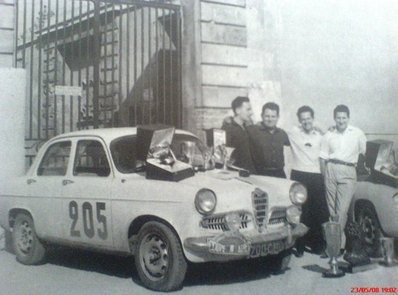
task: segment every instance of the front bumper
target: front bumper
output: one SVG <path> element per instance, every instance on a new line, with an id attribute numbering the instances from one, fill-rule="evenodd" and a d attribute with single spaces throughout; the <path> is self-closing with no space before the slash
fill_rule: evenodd
<path id="1" fill-rule="evenodd" d="M 246 233 L 227 231 L 215 236 L 193 237 L 185 239 L 184 246 L 188 251 L 197 256 L 201 257 L 207 261 L 222 261 L 256 257 L 277 254 L 293 246 L 297 238 L 304 236 L 309 229 L 304 224 L 300 223 L 296 225 L 288 225 L 275 232 L 253 233 Z"/>

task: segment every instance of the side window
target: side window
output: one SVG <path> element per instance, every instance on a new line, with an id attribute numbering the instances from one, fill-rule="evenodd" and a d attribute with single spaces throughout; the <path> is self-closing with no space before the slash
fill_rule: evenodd
<path id="1" fill-rule="evenodd" d="M 128 136 L 120 138 L 114 140 L 111 144 L 111 152 L 113 160 L 117 169 L 122 173 L 133 173 L 137 171 L 138 162 L 136 159 L 136 137 L 132 136 Z"/>
<path id="2" fill-rule="evenodd" d="M 71 148 L 71 143 L 69 140 L 64 142 L 58 142 L 50 146 L 47 150 L 40 164 L 37 174 L 40 176 L 61 176 L 65 175 L 67 170 Z"/>
<path id="3" fill-rule="evenodd" d="M 78 176 L 100 176 L 105 177 L 110 174 L 110 168 L 105 151 L 102 145 L 99 141 L 93 140 L 82 140 L 78 142 L 77 147 L 74 165 L 73 175 Z"/>

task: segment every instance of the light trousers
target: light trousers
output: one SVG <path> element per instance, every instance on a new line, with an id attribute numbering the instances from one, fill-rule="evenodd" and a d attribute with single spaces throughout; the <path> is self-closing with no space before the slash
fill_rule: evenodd
<path id="1" fill-rule="evenodd" d="M 355 166 L 350 166 L 332 163 L 328 162 L 326 168 L 325 178 L 326 198 L 331 219 L 338 222 L 341 227 L 342 237 L 342 243 L 341 247 L 344 248 L 345 244 L 345 236 L 344 231 L 347 221 L 350 204 L 356 188 L 357 178 Z"/>

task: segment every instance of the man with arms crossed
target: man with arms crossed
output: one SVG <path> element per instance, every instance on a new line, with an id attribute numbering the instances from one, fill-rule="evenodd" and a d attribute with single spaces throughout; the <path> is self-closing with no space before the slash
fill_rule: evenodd
<path id="1" fill-rule="evenodd" d="M 331 219 L 338 222 L 341 226 L 342 238 L 342 249 L 345 245 L 345 239 L 344 230 L 347 220 L 347 215 L 353 194 L 354 194 L 357 180 L 356 169 L 356 165 L 360 154 L 365 154 L 366 148 L 366 136 L 361 130 L 353 126 L 349 125 L 350 111 L 348 107 L 344 105 L 338 105 L 334 110 L 335 128 L 327 132 L 324 137 L 321 144 L 320 158 L 321 170 L 325 178 L 326 198 Z"/>
<path id="2" fill-rule="evenodd" d="M 300 125 L 293 127 L 288 134 L 291 146 L 292 156 L 292 164 L 291 179 L 302 183 L 307 187 L 308 195 L 307 201 L 303 204 L 302 211 L 302 222 L 310 228 L 309 232 L 303 237 L 297 240 L 296 246 L 298 258 L 303 255 L 306 244 L 310 245 L 313 252 L 318 253 L 322 253 L 325 246 L 322 235 L 322 229 L 321 224 L 328 220 L 328 209 L 326 204 L 323 178 L 320 171 L 320 166 L 319 159 L 322 137 L 321 131 L 315 128 L 313 124 L 314 120 L 314 112 L 312 108 L 308 106 L 302 106 L 297 110 L 297 115 Z"/>
<path id="3" fill-rule="evenodd" d="M 252 155 L 257 173 L 261 175 L 277 177 L 282 178 L 286 178 L 286 175 L 284 171 L 284 146 L 288 146 L 290 145 L 288 137 L 286 133 L 283 129 L 277 127 L 277 123 L 279 119 L 279 106 L 273 102 L 269 102 L 263 105 L 261 117 L 263 118 L 261 123 L 256 125 L 250 126 L 248 130 Z"/>
<path id="4" fill-rule="evenodd" d="M 226 145 L 235 149 L 231 156 L 234 160 L 234 165 L 241 168 L 245 169 L 251 172 L 251 173 L 255 173 L 255 169 L 251 155 L 249 145 L 248 132 L 247 134 L 246 127 L 252 124 L 251 117 L 253 114 L 249 98 L 248 97 L 238 96 L 232 101 L 231 106 L 235 116 L 231 118 L 229 117 L 224 120 L 222 127 L 222 129 L 226 131 Z"/>

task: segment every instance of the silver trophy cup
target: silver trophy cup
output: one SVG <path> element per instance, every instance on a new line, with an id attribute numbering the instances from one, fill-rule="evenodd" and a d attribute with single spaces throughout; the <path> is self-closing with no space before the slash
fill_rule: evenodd
<path id="1" fill-rule="evenodd" d="M 323 277 L 332 278 L 345 276 L 345 273 L 339 269 L 338 264 L 337 258 L 340 253 L 341 242 L 341 225 L 337 222 L 331 221 L 323 224 L 323 231 L 326 243 L 326 253 L 330 258 L 329 265 L 330 263 L 330 269 L 324 272 L 323 273 Z"/>
<path id="2" fill-rule="evenodd" d="M 193 165 L 195 153 L 196 146 L 195 142 L 191 141 L 184 141 L 182 145 L 181 144 L 182 154 L 187 158 L 188 162 L 188 164 Z"/>
<path id="3" fill-rule="evenodd" d="M 383 259 L 384 260 L 379 263 L 381 264 L 388 267 L 397 265 L 397 262 L 395 258 L 394 243 L 394 239 L 392 238 L 382 237 L 384 238 L 380 238 L 380 242 L 381 252 Z"/>

